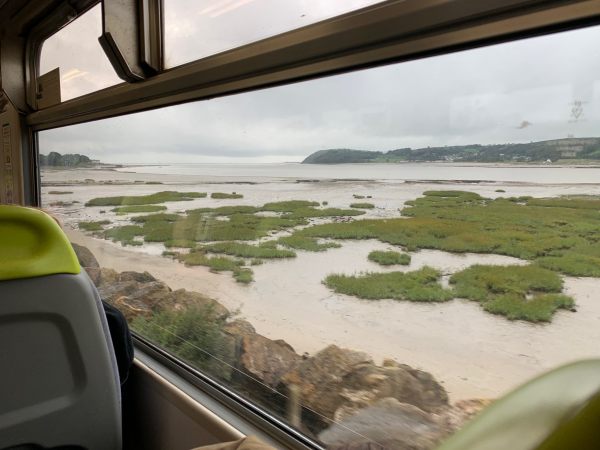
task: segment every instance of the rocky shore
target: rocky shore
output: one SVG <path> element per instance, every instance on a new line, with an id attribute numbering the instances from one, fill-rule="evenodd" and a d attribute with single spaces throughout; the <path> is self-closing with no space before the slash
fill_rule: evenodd
<path id="1" fill-rule="evenodd" d="M 295 403 L 299 401 L 299 426 L 306 432 L 322 441 L 330 449 L 340 450 L 381 449 L 399 449 L 422 450 L 433 448 L 490 402 L 486 400 L 470 400 L 449 404 L 446 389 L 428 373 L 390 359 L 378 365 L 365 353 L 330 345 L 313 355 L 299 355 L 286 341 L 269 339 L 257 333 L 248 321 L 238 318 L 217 301 L 202 294 L 184 289 L 173 290 L 163 282 L 146 272 L 118 272 L 100 266 L 92 253 L 85 247 L 73 244 L 80 261 L 96 285 L 102 298 L 120 309 L 130 322 L 139 317 L 150 317 L 164 311 L 184 311 L 190 307 L 209 307 L 215 319 L 225 320 L 220 333 L 229 350 L 222 355 L 225 372 L 218 373 L 224 382 L 281 416 L 288 417 Z"/>

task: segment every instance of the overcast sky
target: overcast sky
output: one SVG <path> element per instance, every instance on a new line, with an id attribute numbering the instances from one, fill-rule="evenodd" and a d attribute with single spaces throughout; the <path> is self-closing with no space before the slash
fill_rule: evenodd
<path id="1" fill-rule="evenodd" d="M 374 150 L 473 143 L 488 144 L 600 135 L 600 27 L 581 30 L 368 70 L 213 100 L 183 105 L 40 133 L 40 152 L 82 153 L 105 162 L 124 163 L 212 162 L 261 162 L 298 161 L 314 151 L 327 148 L 353 148 Z M 372 0 L 337 1 L 223 0 L 218 1 L 166 0 L 167 56 L 170 65 L 179 64 L 376 2 Z M 72 98 L 119 82 L 96 40 L 102 30 L 98 6 L 48 40 L 42 51 L 41 73 L 60 66 L 64 99 Z M 581 102 L 581 111 L 575 114 L 574 102 Z"/>

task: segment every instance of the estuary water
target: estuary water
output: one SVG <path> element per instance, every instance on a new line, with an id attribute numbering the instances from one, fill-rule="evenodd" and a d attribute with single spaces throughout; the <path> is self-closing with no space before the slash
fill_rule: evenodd
<path id="1" fill-rule="evenodd" d="M 116 171 L 150 174 L 194 176 L 209 179 L 227 179 L 248 180 L 265 179 L 330 180 L 377 180 L 390 182 L 399 181 L 444 181 L 485 182 L 550 184 L 591 184 L 600 183 L 600 167 L 590 166 L 521 165 L 431 163 L 373 164 L 342 164 L 332 165 L 289 163 L 273 163 L 269 164 L 184 164 L 127 166 Z"/>

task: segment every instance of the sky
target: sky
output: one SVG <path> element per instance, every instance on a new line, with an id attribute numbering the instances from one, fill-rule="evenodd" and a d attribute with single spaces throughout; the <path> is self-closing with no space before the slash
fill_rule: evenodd
<path id="1" fill-rule="evenodd" d="M 197 163 L 212 162 L 253 163 L 299 161 L 314 151 L 330 148 L 349 148 L 384 151 L 398 148 L 472 144 L 516 143 L 568 137 L 600 136 L 600 33 L 600 27 L 584 29 L 339 75 L 284 86 L 40 132 L 40 152 L 79 153 L 110 163 Z M 167 65 L 174 66 L 374 3 L 374 0 L 291 0 L 285 3 L 278 0 L 165 0 Z M 41 74 L 60 66 L 63 101 L 119 83 L 97 40 L 101 32 L 100 10 L 97 6 L 50 38 L 42 49 Z"/>

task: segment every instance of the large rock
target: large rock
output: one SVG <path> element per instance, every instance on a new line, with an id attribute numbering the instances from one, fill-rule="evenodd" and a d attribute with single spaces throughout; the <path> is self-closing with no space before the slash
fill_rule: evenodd
<path id="1" fill-rule="evenodd" d="M 329 418 L 333 418 L 334 413 L 344 402 L 341 392 L 345 384 L 344 380 L 359 364 L 372 364 L 371 358 L 365 353 L 344 349 L 331 345 L 318 353 L 313 357 L 304 360 L 295 368 L 283 376 L 281 380 L 285 390 L 291 385 L 295 385 L 299 388 L 302 404 L 312 410 Z"/>
<path id="2" fill-rule="evenodd" d="M 449 433 L 439 422 L 434 415 L 426 412 L 413 405 L 400 402 L 393 398 L 382 398 L 372 405 L 357 412 L 319 434 L 319 440 L 326 444 L 328 450 L 372 450 L 376 449 L 413 450 L 427 450 L 432 449 Z"/>
<path id="3" fill-rule="evenodd" d="M 339 421 L 355 414 L 358 410 L 366 408 L 385 398 L 393 398 L 402 403 L 410 404 L 426 411 L 433 412 L 447 405 L 448 397 L 443 387 L 433 379 L 431 375 L 407 366 L 388 362 L 384 367 L 376 366 L 367 354 L 345 349 L 333 345 L 298 364 L 296 368 L 282 376 L 280 390 L 295 385 L 299 388 L 302 405 L 307 408 L 306 414 L 313 428 L 320 429 L 329 424 L 327 419 Z"/>
<path id="4" fill-rule="evenodd" d="M 245 374 L 253 378 L 270 387 L 275 388 L 279 383 L 282 376 L 294 368 L 302 359 L 300 355 L 296 354 L 290 346 L 283 341 L 274 341 L 258 334 L 247 334 L 241 338 L 240 352 L 238 362 L 239 369 Z"/>

